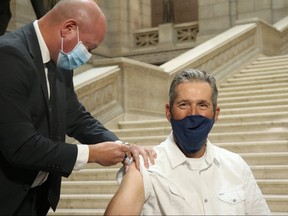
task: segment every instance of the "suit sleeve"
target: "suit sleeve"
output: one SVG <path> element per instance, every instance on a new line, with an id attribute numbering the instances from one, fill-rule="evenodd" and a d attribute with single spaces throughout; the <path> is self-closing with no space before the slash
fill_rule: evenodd
<path id="1" fill-rule="evenodd" d="M 106 141 L 114 141 L 119 140 L 117 136 L 112 132 L 103 126 L 103 124 L 92 116 L 79 101 L 76 94 L 74 90 L 73 81 L 72 77 L 73 77 L 72 71 L 63 71 L 65 81 L 67 89 L 66 92 L 70 92 L 67 98 L 67 111 L 66 115 L 67 125 L 67 129 L 66 133 L 71 137 L 73 137 L 81 143 L 89 144 L 93 144 Z"/>

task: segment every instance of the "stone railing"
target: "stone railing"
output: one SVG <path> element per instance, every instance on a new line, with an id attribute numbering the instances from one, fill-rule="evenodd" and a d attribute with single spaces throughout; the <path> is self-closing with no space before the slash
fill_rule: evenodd
<path id="1" fill-rule="evenodd" d="M 280 35 L 280 37 L 281 43 L 280 41 L 281 46 L 280 50 L 281 50 L 280 54 L 287 54 L 288 52 L 288 15 L 287 17 L 274 24 L 273 26 L 276 28 Z"/>
<path id="2" fill-rule="evenodd" d="M 157 45 L 159 42 L 159 35 L 158 28 L 149 28 L 151 29 L 146 29 L 137 31 L 134 35 L 135 39 L 135 47 L 146 47 L 157 46 Z"/>
<path id="3" fill-rule="evenodd" d="M 146 118 L 153 116 L 164 116 L 165 112 L 164 106 L 168 101 L 168 90 L 172 77 L 178 72 L 187 68 L 199 68 L 214 74 L 219 82 L 225 78 L 251 62 L 259 56 L 264 55 L 268 56 L 288 54 L 287 44 L 288 32 L 288 17 L 274 27 L 258 19 L 238 21 L 238 25 L 228 30 L 206 42 L 184 53 L 164 64 L 157 66 L 125 58 L 108 59 L 99 61 L 92 62 L 94 69 L 87 74 L 85 79 L 79 82 L 81 73 L 75 77 L 75 87 L 80 99 L 88 109 L 100 120 L 107 122 L 117 118 L 117 120 L 127 120 L 136 116 Z"/>
<path id="4" fill-rule="evenodd" d="M 274 26 L 272 26 L 256 18 L 244 20 L 239 20 L 236 26 L 192 49 L 164 64 L 159 67 L 171 75 L 186 68 L 199 68 L 210 72 L 214 74 L 219 82 L 228 75 L 254 60 L 254 59 L 260 55 L 265 55 L 269 56 L 287 54 L 288 52 L 287 48 L 282 47 L 287 47 L 288 27 L 288 19 L 286 18 L 281 21 L 279 25 L 279 30 Z"/>
<path id="5" fill-rule="evenodd" d="M 186 23 L 174 25 L 175 30 L 176 34 L 176 39 L 178 43 L 185 42 L 194 42 L 196 41 L 197 33 L 199 32 L 198 23 L 199 22 L 193 22 L 189 23 Z"/>
<path id="6" fill-rule="evenodd" d="M 135 48 L 143 48 L 150 47 L 148 48 L 154 47 L 156 48 L 163 43 L 164 44 L 170 43 L 176 45 L 174 44 L 185 42 L 195 42 L 198 31 L 198 22 L 188 22 L 190 23 L 176 24 L 170 23 L 159 25 L 159 27 L 155 28 L 143 29 L 135 32 L 134 34 Z"/>

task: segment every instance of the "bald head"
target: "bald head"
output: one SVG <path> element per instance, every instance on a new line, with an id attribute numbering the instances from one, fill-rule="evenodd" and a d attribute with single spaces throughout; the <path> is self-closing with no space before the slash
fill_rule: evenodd
<path id="1" fill-rule="evenodd" d="M 90 51 L 95 48 L 101 43 L 105 36 L 106 32 L 106 20 L 104 14 L 94 0 L 61 0 L 45 15 L 39 20 L 39 27 L 50 52 L 51 58 L 57 59 L 58 52 L 60 48 L 60 44 L 63 37 L 65 53 L 71 51 L 75 46 L 77 35 L 79 30 L 79 35 L 81 40 L 86 47 Z"/>
<path id="2" fill-rule="evenodd" d="M 94 0 L 60 0 L 50 12 L 53 14 L 53 18 L 55 18 L 51 21 L 57 22 L 69 19 L 73 19 L 77 20 L 78 24 L 80 25 L 88 23 L 92 23 L 91 24 L 101 17 L 105 18 L 101 10 Z"/>

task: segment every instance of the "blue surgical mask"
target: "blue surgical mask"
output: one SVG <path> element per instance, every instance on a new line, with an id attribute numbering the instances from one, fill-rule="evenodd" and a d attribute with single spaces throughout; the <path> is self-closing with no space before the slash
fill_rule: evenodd
<path id="1" fill-rule="evenodd" d="M 214 123 L 214 119 L 210 119 L 206 117 L 199 115 L 191 115 L 179 120 L 175 120 L 171 117 L 171 124 L 173 132 L 174 138 L 179 147 L 182 151 L 184 153 L 194 153 L 200 150 L 206 142 L 208 135 L 212 128 Z"/>
<path id="2" fill-rule="evenodd" d="M 68 70 L 72 70 L 84 64 L 91 58 L 92 54 L 88 52 L 87 48 L 85 47 L 81 41 L 79 41 L 79 35 L 78 26 L 77 28 L 77 32 L 78 42 L 77 44 L 71 52 L 65 53 L 63 50 L 63 36 L 61 39 L 61 49 L 59 52 L 57 63 L 57 66 L 60 68 Z"/>

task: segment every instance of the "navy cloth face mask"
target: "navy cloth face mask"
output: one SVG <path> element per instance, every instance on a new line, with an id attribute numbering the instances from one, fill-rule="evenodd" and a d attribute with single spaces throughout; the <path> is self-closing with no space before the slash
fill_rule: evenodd
<path id="1" fill-rule="evenodd" d="M 176 142 L 184 153 L 194 153 L 200 150 L 202 147 L 206 142 L 209 133 L 213 126 L 214 122 L 214 118 L 210 119 L 206 117 L 199 115 L 191 115 L 179 120 L 175 120 L 171 117 L 171 124 L 174 136 L 174 138 Z"/>

